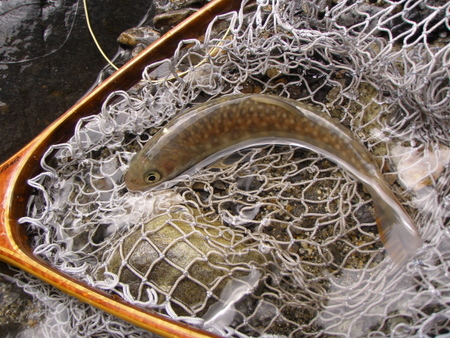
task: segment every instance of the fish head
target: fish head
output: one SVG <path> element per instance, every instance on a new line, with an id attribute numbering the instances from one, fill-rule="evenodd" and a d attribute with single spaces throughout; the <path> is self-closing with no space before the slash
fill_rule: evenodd
<path id="1" fill-rule="evenodd" d="M 170 158 L 165 159 L 154 159 L 152 160 L 145 156 L 141 153 L 136 154 L 130 162 L 130 166 L 124 178 L 127 189 L 131 191 L 146 191 L 151 189 L 166 181 L 172 177 L 171 172 L 173 172 L 173 166 Z"/>

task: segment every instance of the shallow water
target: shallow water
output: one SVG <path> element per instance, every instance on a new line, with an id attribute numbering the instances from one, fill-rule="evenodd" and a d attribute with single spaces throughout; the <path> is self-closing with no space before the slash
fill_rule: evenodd
<path id="1" fill-rule="evenodd" d="M 0 1 L 0 133 L 2 140 L 0 151 L 0 163 L 4 161 L 20 149 L 47 126 L 74 104 L 92 85 L 106 63 L 96 48 L 87 28 L 81 0 L 36 1 L 22 0 Z M 151 5 L 148 1 L 115 0 L 106 2 L 91 2 L 89 9 L 93 29 L 107 55 L 112 58 L 118 48 L 116 40 L 120 33 L 138 24 Z"/>

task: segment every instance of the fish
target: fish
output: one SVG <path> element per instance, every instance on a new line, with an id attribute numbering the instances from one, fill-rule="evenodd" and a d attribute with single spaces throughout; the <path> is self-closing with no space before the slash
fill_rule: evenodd
<path id="1" fill-rule="evenodd" d="M 402 264 L 412 259 L 422 245 L 422 239 L 414 222 L 396 198 L 367 149 L 353 137 L 350 131 L 318 109 L 292 99 L 266 94 L 231 94 L 199 104 L 175 117 L 153 136 L 132 159 L 124 178 L 125 184 L 129 191 L 144 191 L 154 188 L 177 177 L 186 172 L 196 171 L 225 155 L 246 147 L 269 144 L 292 145 L 309 149 L 318 153 L 329 159 L 348 172 L 365 187 L 372 197 L 376 222 L 381 241 L 394 262 Z"/>

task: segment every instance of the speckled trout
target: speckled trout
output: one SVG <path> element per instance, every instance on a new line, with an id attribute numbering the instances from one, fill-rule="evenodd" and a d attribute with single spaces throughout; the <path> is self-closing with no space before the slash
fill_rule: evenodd
<path id="1" fill-rule="evenodd" d="M 423 242 L 412 220 L 397 200 L 365 147 L 352 137 L 349 131 L 319 111 L 292 99 L 260 94 L 247 95 L 237 94 L 222 97 L 196 106 L 177 116 L 152 137 L 139 153 L 133 158 L 125 178 L 126 187 L 132 191 L 145 191 L 172 179 L 189 170 L 197 170 L 225 155 L 245 147 L 266 144 L 285 144 L 298 146 L 310 149 L 328 158 L 350 173 L 363 184 L 373 199 L 375 217 L 381 239 L 387 251 L 396 262 L 402 263 L 412 258 Z"/>

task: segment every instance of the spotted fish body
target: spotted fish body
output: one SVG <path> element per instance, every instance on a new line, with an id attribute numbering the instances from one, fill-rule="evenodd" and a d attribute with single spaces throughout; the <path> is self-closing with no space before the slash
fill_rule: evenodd
<path id="1" fill-rule="evenodd" d="M 366 187 L 373 199 L 376 220 L 381 238 L 388 252 L 396 262 L 402 263 L 411 258 L 421 246 L 422 242 L 414 223 L 398 202 L 365 148 L 344 128 L 322 113 L 294 100 L 261 94 L 249 95 L 238 94 L 223 97 L 197 106 L 176 117 L 155 135 L 132 160 L 125 178 L 126 187 L 132 191 L 145 191 L 176 177 L 190 169 L 206 162 L 212 156 L 217 159 L 216 154 L 225 154 L 243 147 L 265 144 L 285 144 L 296 145 L 313 150 L 332 160 L 349 172 Z"/>

